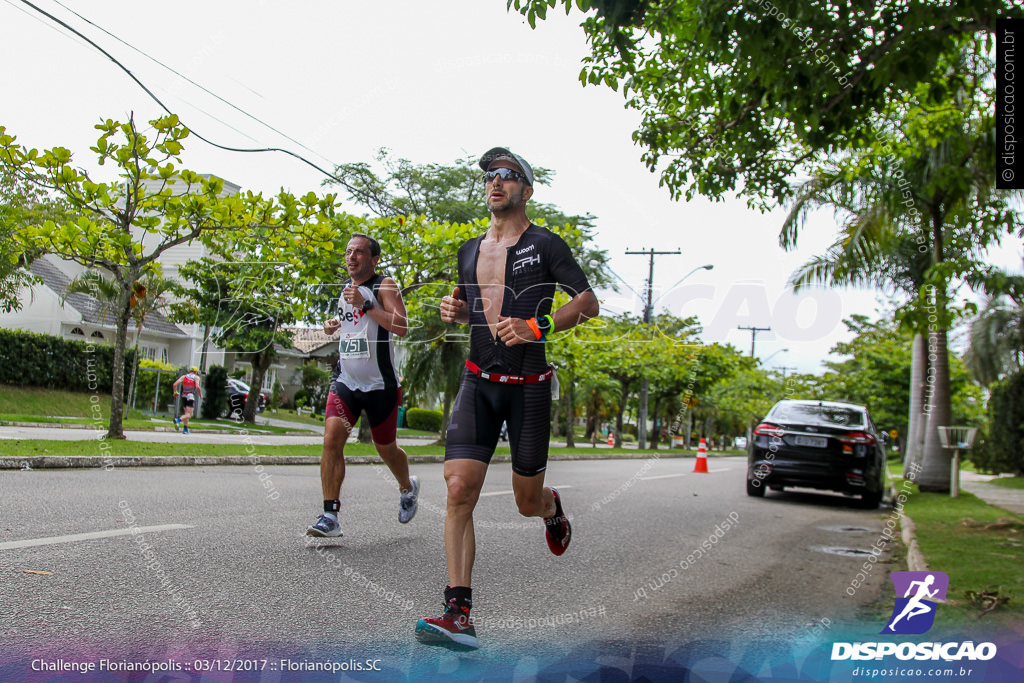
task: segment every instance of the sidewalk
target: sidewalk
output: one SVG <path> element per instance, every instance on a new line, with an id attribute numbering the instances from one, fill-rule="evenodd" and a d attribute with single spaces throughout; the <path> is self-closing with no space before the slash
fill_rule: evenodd
<path id="1" fill-rule="evenodd" d="M 991 505 L 999 507 L 1019 515 L 1024 515 L 1024 489 L 1016 489 L 1008 488 L 989 483 L 994 479 L 998 478 L 998 475 L 985 475 L 964 471 L 961 475 L 961 489 L 974 495 Z"/>

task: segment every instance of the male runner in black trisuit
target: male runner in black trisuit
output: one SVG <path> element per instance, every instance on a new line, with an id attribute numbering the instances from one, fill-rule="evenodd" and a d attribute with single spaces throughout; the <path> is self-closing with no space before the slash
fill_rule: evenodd
<path id="1" fill-rule="evenodd" d="M 507 420 L 512 462 L 514 495 L 521 516 L 544 518 L 547 542 L 551 552 L 560 556 L 568 546 L 572 531 L 557 492 L 543 485 L 549 445 L 553 369 L 546 363 L 544 342 L 552 332 L 565 330 L 599 314 L 599 303 L 568 245 L 557 235 L 528 221 L 525 207 L 533 192 L 534 172 L 525 160 L 503 148 L 493 148 L 480 159 L 492 222 L 486 233 L 463 244 L 458 253 L 458 287 L 441 301 L 440 312 L 443 322 L 470 324 L 470 353 L 447 433 L 444 472 L 448 490 L 445 538 L 449 583 L 445 590 L 443 617 L 420 619 L 415 630 L 421 642 L 478 647 L 475 631 L 468 617 L 472 605 L 471 576 L 475 553 L 473 514 L 503 422 Z M 558 284 L 571 296 L 571 300 L 551 315 L 551 301 Z"/>

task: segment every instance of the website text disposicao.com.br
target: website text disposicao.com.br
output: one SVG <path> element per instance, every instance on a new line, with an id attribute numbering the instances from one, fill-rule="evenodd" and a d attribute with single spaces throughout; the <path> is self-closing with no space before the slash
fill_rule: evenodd
<path id="1" fill-rule="evenodd" d="M 940 678 L 946 680 L 959 677 L 970 678 L 978 669 L 974 667 L 959 666 L 955 667 L 942 667 L 922 668 L 894 666 L 888 667 L 865 667 L 855 667 L 851 672 L 852 677 L 871 678 L 891 677 L 902 679 L 913 677 L 928 678 Z"/>

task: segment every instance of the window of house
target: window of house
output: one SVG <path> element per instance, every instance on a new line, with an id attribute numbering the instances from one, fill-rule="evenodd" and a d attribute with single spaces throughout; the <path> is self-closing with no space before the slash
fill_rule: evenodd
<path id="1" fill-rule="evenodd" d="M 93 338 L 104 339 L 104 335 L 99 331 L 95 331 L 90 335 L 92 339 Z"/>
<path id="2" fill-rule="evenodd" d="M 72 335 L 84 336 L 84 332 L 81 328 L 77 327 L 74 327 L 70 332 L 71 336 Z"/>

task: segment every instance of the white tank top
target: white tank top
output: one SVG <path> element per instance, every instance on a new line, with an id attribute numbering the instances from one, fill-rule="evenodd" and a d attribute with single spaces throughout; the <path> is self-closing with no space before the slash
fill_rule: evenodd
<path id="1" fill-rule="evenodd" d="M 369 314 L 347 303 L 340 296 L 337 317 L 340 322 L 339 358 L 337 379 L 353 390 L 370 391 L 399 386 L 394 359 L 394 348 L 391 342 L 391 333 L 373 320 Z M 375 291 L 384 277 L 376 273 L 372 278 L 358 288 L 363 298 L 379 306 Z"/>

